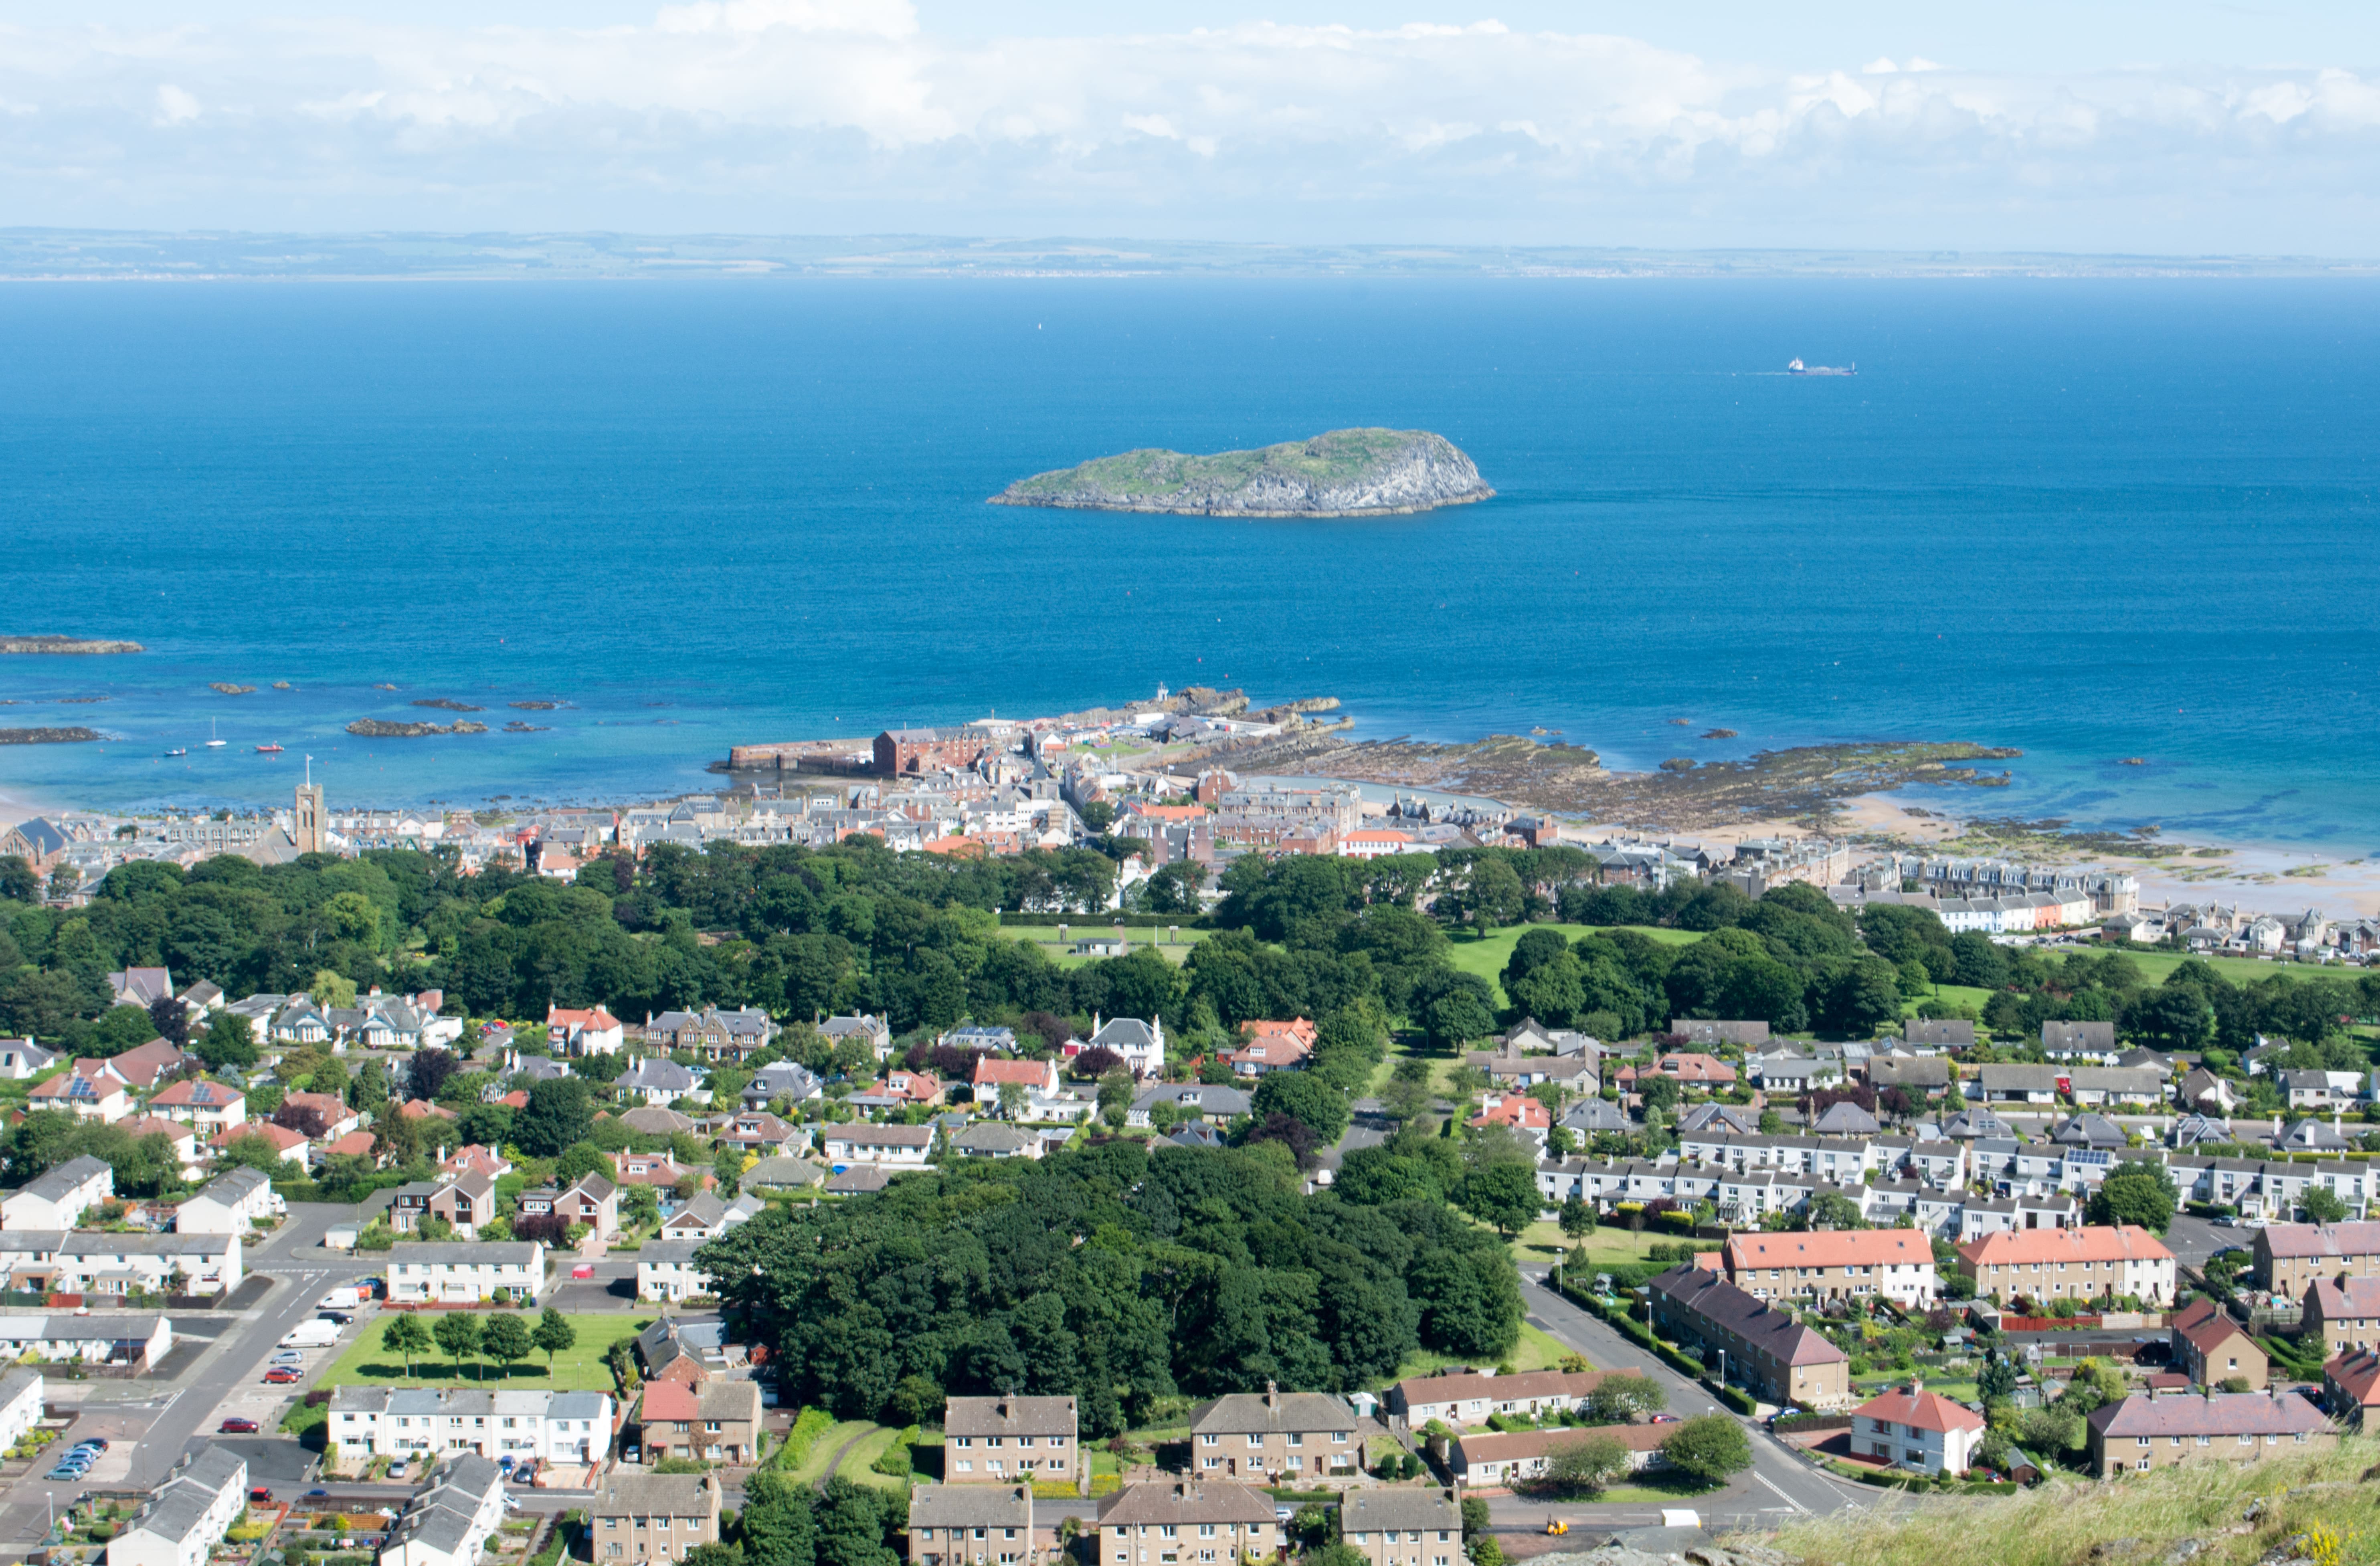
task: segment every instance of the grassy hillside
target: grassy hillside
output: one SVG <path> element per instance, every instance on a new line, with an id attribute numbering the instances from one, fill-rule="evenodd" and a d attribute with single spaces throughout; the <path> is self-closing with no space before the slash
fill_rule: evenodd
<path id="1" fill-rule="evenodd" d="M 2380 1560 L 2380 1528 L 2374 1528 L 2371 1487 L 2358 1482 L 2380 1455 L 2380 1444 L 2357 1437 L 2326 1454 L 2285 1457 L 2238 1466 L 2219 1462 L 2131 1475 L 2107 1483 L 2061 1475 L 2017 1496 L 1982 1499 L 1941 1498 L 1815 1518 L 1789 1526 L 1765 1540 L 1792 1560 L 1835 1566 L 2066 1566 L 2096 1559 L 2148 1562 L 2168 1560 L 2183 1539 L 2198 1541 L 2191 1566 L 2248 1566 L 2299 1535 L 2313 1535 L 2305 1546 L 2280 1552 L 2335 1566 Z M 2095 1545 L 2128 1544 L 2095 1557 Z M 2244 1521 L 2252 1502 L 2262 1506 L 2253 1523 Z"/>

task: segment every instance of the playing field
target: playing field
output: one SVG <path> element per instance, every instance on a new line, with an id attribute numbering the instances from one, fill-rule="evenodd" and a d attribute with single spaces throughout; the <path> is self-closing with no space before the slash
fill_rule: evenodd
<path id="1" fill-rule="evenodd" d="M 565 1317 L 577 1334 L 574 1345 L 554 1354 L 551 1372 L 542 1351 L 508 1367 L 474 1356 L 460 1362 L 435 1347 L 416 1355 L 409 1374 L 404 1355 L 392 1353 L 382 1341 L 387 1327 L 399 1314 L 384 1311 L 368 1326 L 354 1344 L 320 1378 L 319 1385 L 481 1386 L 512 1390 L 612 1390 L 614 1383 L 606 1359 L 613 1342 L 633 1337 L 655 1318 L 650 1315 L 622 1314 Z M 433 1329 L 443 1313 L 424 1310 L 418 1317 Z M 523 1312 L 527 1324 L 534 1328 L 536 1316 Z M 491 1313 L 478 1313 L 483 1321 Z"/>

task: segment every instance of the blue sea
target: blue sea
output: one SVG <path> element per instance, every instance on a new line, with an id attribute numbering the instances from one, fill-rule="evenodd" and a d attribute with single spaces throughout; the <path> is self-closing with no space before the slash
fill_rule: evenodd
<path id="1" fill-rule="evenodd" d="M 2380 284 L 2356 281 L 1147 280 L 24 285 L 0 296 L 0 528 L 9 567 L 4 630 L 133 637 L 143 657 L 0 658 L 0 725 L 91 723 L 108 744 L 0 747 L 0 795 L 49 806 L 283 803 L 308 753 L 335 804 L 617 799 L 703 787 L 728 745 L 1085 706 L 1199 681 L 1276 698 L 1336 694 L 1369 737 L 1558 730 L 1624 767 L 1833 739 L 1958 738 L 2023 748 L 2009 790 L 1936 794 L 1930 804 L 2361 855 L 2380 849 Z M 1491 503 L 1390 520 L 1227 521 L 988 507 L 1014 478 L 1138 445 L 1223 450 L 1361 423 L 1438 430 L 1468 451 L 1500 493 Z M 426 699 L 466 701 L 540 732 L 367 742 L 342 731 L 356 717 L 446 720 Z M 1782 376 L 1792 357 L 1860 368 L 1855 379 Z"/>

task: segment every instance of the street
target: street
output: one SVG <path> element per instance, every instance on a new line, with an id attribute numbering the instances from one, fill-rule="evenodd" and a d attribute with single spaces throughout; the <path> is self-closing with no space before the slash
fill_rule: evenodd
<path id="1" fill-rule="evenodd" d="M 111 1448 L 80 1483 L 50 1483 L 41 1463 L 0 1495 L 0 1539 L 27 1540 L 42 1537 L 54 1502 L 61 1509 L 89 1488 L 116 1492 L 154 1489 L 184 1457 L 214 1438 L 218 1408 L 236 1394 L 256 1394 L 259 1436 L 226 1442 L 259 1465 L 255 1483 L 296 1487 L 312 1465 L 312 1453 L 271 1434 L 284 1404 L 305 1388 L 267 1388 L 260 1382 L 266 1361 L 282 1337 L 316 1313 L 316 1302 L 331 1286 L 379 1272 L 382 1259 L 323 1249 L 319 1242 L 331 1223 L 351 1217 L 351 1208 L 329 1205 L 293 1205 L 278 1231 L 242 1253 L 246 1269 L 267 1283 L 261 1297 L 237 1313 L 172 1313 L 177 1345 L 156 1375 L 130 1380 L 47 1380 L 46 1399 L 55 1409 L 79 1412 L 69 1438 L 104 1437 Z M 354 1328 L 321 1361 L 345 1351 Z M 245 1304 L 257 1286 L 251 1281 L 238 1293 Z"/>
<path id="2" fill-rule="evenodd" d="M 1774 1527 L 1792 1517 L 1879 1505 L 1890 1492 L 1855 1487 L 1832 1480 L 1757 1426 L 1746 1421 L 1755 1464 L 1719 1492 L 1674 1503 L 1694 1508 L 1709 1529 Z M 1634 1369 L 1658 1382 L 1670 1393 L 1670 1411 L 1684 1416 L 1721 1411 L 1706 1389 L 1542 1284 L 1542 1275 L 1523 1271 L 1523 1295 L 1528 1321 L 1576 1351 L 1598 1369 Z M 1490 1500 L 1490 1512 L 1500 1531 L 1537 1532 L 1548 1515 L 1565 1519 L 1581 1530 L 1635 1528 L 1661 1523 L 1659 1507 L 1546 1502 L 1512 1498 Z"/>

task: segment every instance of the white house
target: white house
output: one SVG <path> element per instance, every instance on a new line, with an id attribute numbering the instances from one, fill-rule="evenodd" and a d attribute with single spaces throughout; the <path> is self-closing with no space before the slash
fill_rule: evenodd
<path id="1" fill-rule="evenodd" d="M 32 1179 L 0 1201 L 0 1230 L 67 1230 L 79 1226 L 89 1208 L 113 1197 L 113 1167 L 94 1157 L 83 1154 Z"/>
<path id="2" fill-rule="evenodd" d="M 95 1364 L 157 1365 L 171 1349 L 174 1338 L 168 1318 L 162 1315 L 99 1311 L 78 1315 L 0 1316 L 0 1354 L 12 1361 L 28 1358 L 55 1363 L 76 1361 Z"/>
<path id="3" fill-rule="evenodd" d="M 601 1463 L 609 1455 L 614 1401 L 607 1392 L 345 1387 L 334 1390 L 327 1409 L 326 1454 L 341 1462 L 372 1457 L 407 1457 L 423 1452 L 531 1459 L 581 1466 Z"/>
<path id="4" fill-rule="evenodd" d="M 0 1377 L 0 1451 L 12 1446 L 36 1425 L 43 1414 L 45 1384 L 41 1371 L 34 1369 L 14 1369 Z"/>
<path id="5" fill-rule="evenodd" d="M 221 1446 L 208 1445 L 160 1487 L 134 1521 L 115 1536 L 107 1548 L 107 1566 L 204 1566 L 212 1549 L 244 1511 L 249 1472 L 244 1458 Z"/>
<path id="6" fill-rule="evenodd" d="M 212 1294 L 236 1289 L 243 1277 L 240 1237 L 233 1234 L 115 1233 L 103 1232 L 0 1230 L 0 1270 L 20 1288 L 37 1287 L 45 1292 L 111 1295 L 133 1292 Z"/>
<path id="7" fill-rule="evenodd" d="M 385 1270 L 386 1298 L 390 1303 L 480 1303 L 491 1300 L 498 1288 L 507 1290 L 515 1302 L 533 1301 L 543 1287 L 545 1247 L 541 1242 L 410 1243 L 394 1248 Z"/>
<path id="8" fill-rule="evenodd" d="M 640 1059 L 612 1084 L 625 1101 L 635 1097 L 650 1106 L 663 1106 L 699 1088 L 700 1079 L 692 1069 L 664 1058 Z"/>
<path id="9" fill-rule="evenodd" d="M 1136 1078 L 1160 1074 L 1164 1063 L 1164 1046 L 1161 1019 L 1152 1018 L 1147 1022 L 1133 1018 L 1116 1018 L 1101 1024 L 1095 1014 L 1093 1033 L 1084 1049 L 1107 1049 L 1117 1055 Z"/>
<path id="10" fill-rule="evenodd" d="M 20 1038 L 0 1038 L 0 1079 L 23 1080 L 49 1068 L 58 1058 L 57 1052 L 43 1048 L 29 1037 Z"/>
<path id="11" fill-rule="evenodd" d="M 710 1295 L 711 1290 L 710 1276 L 693 1264 L 693 1256 L 704 1240 L 656 1240 L 647 1242 L 638 1253 L 637 1290 L 638 1299 L 667 1303 Z"/>
<path id="12" fill-rule="evenodd" d="M 134 1108 L 127 1082 L 103 1061 L 78 1060 L 71 1070 L 54 1076 L 33 1087 L 28 1097 L 28 1109 L 65 1111 L 81 1119 L 112 1123 L 126 1117 Z"/>
<path id="13" fill-rule="evenodd" d="M 286 1212 L 286 1202 L 273 1191 L 269 1178 L 258 1170 L 244 1167 L 233 1170 L 212 1182 L 181 1204 L 175 1215 L 175 1231 L 181 1233 L 240 1234 L 248 1232 L 255 1220 L 271 1219 Z"/>
<path id="14" fill-rule="evenodd" d="M 547 1027 L 549 1043 L 557 1052 L 573 1055 L 616 1054 L 623 1047 L 625 1033 L 624 1025 L 601 1006 L 586 1010 L 573 1010 L 549 1006 Z"/>
<path id="15" fill-rule="evenodd" d="M 247 1120 L 244 1094 L 222 1083 L 201 1078 L 176 1081 L 152 1097 L 147 1109 L 153 1114 L 191 1123 L 200 1135 L 210 1135 L 242 1125 Z"/>
<path id="16" fill-rule="evenodd" d="M 1906 1388 L 1893 1388 L 1852 1411 L 1850 1438 L 1852 1453 L 1933 1474 L 1962 1475 L 1970 1466 L 1986 1431 L 1983 1417 L 1961 1404 L 1923 1389 L 1914 1379 Z"/>
<path id="17" fill-rule="evenodd" d="M 378 1557 L 381 1566 L 477 1566 L 480 1553 L 503 1520 L 507 1504 L 502 1472 L 493 1460 L 468 1454 L 452 1458 L 432 1475 L 430 1484 L 411 1499 L 390 1531 Z"/>
<path id="18" fill-rule="evenodd" d="M 857 1123 L 828 1126 L 822 1135 L 827 1160 L 838 1164 L 864 1163 L 903 1167 L 926 1167 L 933 1144 L 933 1127 L 926 1125 L 877 1125 Z"/>

